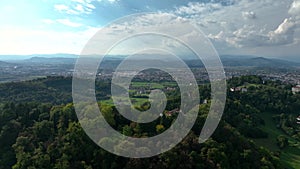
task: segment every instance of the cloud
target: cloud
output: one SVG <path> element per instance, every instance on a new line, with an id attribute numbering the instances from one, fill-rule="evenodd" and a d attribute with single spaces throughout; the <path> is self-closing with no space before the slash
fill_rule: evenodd
<path id="1" fill-rule="evenodd" d="M 81 27 L 82 25 L 83 24 L 73 22 L 68 19 L 57 19 L 56 21 L 64 25 L 72 27 Z"/>
<path id="2" fill-rule="evenodd" d="M 190 2 L 185 6 L 178 7 L 174 13 L 181 16 L 191 17 L 195 15 L 199 16 L 201 14 L 205 14 L 210 13 L 214 11 L 219 10 L 222 8 L 222 5 L 218 3 L 204 3 L 194 2 Z"/>
<path id="3" fill-rule="evenodd" d="M 61 53 L 80 54 L 80 53 L 84 46 L 87 42 L 100 28 L 96 27 L 90 27 L 83 31 L 72 32 L 66 31 L 53 31 L 37 29 L 27 29 L 15 27 L 0 27 L 0 38 L 1 36 L 0 43 L 1 43 L 0 50 L 2 54 L 22 54 L 20 55 L 29 54 L 42 54 Z"/>
<path id="4" fill-rule="evenodd" d="M 63 4 L 58 4 L 54 5 L 55 10 L 57 10 L 57 11 L 73 15 L 87 14 L 91 14 L 94 9 L 96 9 L 96 8 L 92 3 L 97 0 L 71 0 L 71 2 L 68 6 Z"/>
<path id="5" fill-rule="evenodd" d="M 42 22 L 46 24 L 51 24 L 55 23 L 55 20 L 47 19 L 43 19 Z"/>
<path id="6" fill-rule="evenodd" d="M 127 24 L 113 25 L 106 30 L 108 35 L 117 34 L 121 32 L 129 33 L 134 31 L 143 30 L 145 26 L 149 30 L 169 29 L 162 23 L 183 22 L 189 20 L 198 25 L 201 30 L 207 35 L 218 49 L 226 50 L 230 50 L 235 52 L 254 51 L 258 51 L 258 48 L 268 50 L 270 53 L 276 49 L 283 49 L 287 46 L 294 45 L 299 42 L 300 28 L 299 30 L 300 18 L 300 0 L 232 0 L 224 2 L 226 1 L 210 1 L 209 3 L 195 2 L 190 2 L 184 5 L 166 9 L 163 12 L 159 11 L 157 13 L 144 15 Z M 58 4 L 54 5 L 55 10 L 65 14 L 74 15 L 76 16 L 65 16 L 69 19 L 46 19 L 40 20 L 46 24 L 52 24 L 57 23 L 72 27 L 82 29 L 86 27 L 82 23 L 77 23 L 71 18 L 77 18 L 93 13 L 101 2 L 107 4 L 119 2 L 116 0 L 72 0 L 67 5 L 63 4 Z M 162 45 L 173 47 L 176 45 L 166 40 Z M 177 27 L 167 31 L 178 32 L 183 28 Z M 191 39 L 192 33 L 183 37 Z M 106 36 L 102 39 L 110 38 L 112 36 Z M 294 51 L 298 50 L 299 54 L 299 48 L 295 48 Z"/>
<path id="7" fill-rule="evenodd" d="M 81 4 L 77 4 L 75 8 L 78 12 L 83 13 L 85 11 L 83 6 Z"/>
<path id="8" fill-rule="evenodd" d="M 207 35 L 208 37 L 208 38 L 218 41 L 223 41 L 221 40 L 225 39 L 225 35 L 223 31 L 220 31 L 219 33 L 215 35 L 211 34 Z"/>
<path id="9" fill-rule="evenodd" d="M 63 4 L 58 4 L 54 5 L 55 10 L 60 11 L 64 11 L 69 10 L 69 7 Z"/>
<path id="10" fill-rule="evenodd" d="M 86 4 L 87 9 L 91 9 L 92 10 L 97 8 L 92 4 Z"/>
<path id="11" fill-rule="evenodd" d="M 80 11 L 78 11 L 74 9 L 72 9 L 68 6 L 61 4 L 57 4 L 59 5 L 54 5 L 55 10 L 57 10 L 57 11 L 69 14 L 76 14 L 76 15 L 80 14 Z"/>
<path id="12" fill-rule="evenodd" d="M 76 2 L 82 4 L 86 3 L 86 1 L 84 0 L 71 0 L 72 2 Z"/>
<path id="13" fill-rule="evenodd" d="M 286 18 L 277 28 L 276 30 L 272 31 L 270 31 L 268 35 L 270 39 L 270 43 L 273 44 L 279 45 L 293 43 L 294 41 L 294 35 L 295 29 L 297 25 L 297 23 L 291 18 Z"/>
<path id="14" fill-rule="evenodd" d="M 178 6 L 170 11 L 144 15 L 135 19 L 134 22 L 128 22 L 127 24 L 117 25 L 113 25 L 107 30 L 107 35 L 117 35 L 121 32 L 126 33 L 143 30 L 146 25 L 147 29 L 157 30 L 170 28 L 163 25 L 166 23 L 172 23 L 183 22 L 189 20 L 198 25 L 202 30 L 212 41 L 218 48 L 223 50 L 222 53 L 226 50 L 242 51 L 246 49 L 261 48 L 279 48 L 279 46 L 285 46 L 297 43 L 297 37 L 295 37 L 295 33 L 299 27 L 299 23 L 291 13 L 291 9 L 293 9 L 298 5 L 290 5 L 295 2 L 290 0 L 284 1 L 265 0 L 261 1 L 245 0 L 240 0 L 225 6 L 220 3 L 209 3 L 191 2 L 186 5 Z M 160 45 L 172 47 L 177 46 L 169 41 L 164 41 Z M 178 32 L 185 28 L 176 27 L 176 29 L 170 29 L 167 31 Z M 186 39 L 191 38 L 191 35 L 177 35 Z M 110 36 L 105 36 L 104 41 L 112 37 Z M 125 51 L 120 49 L 120 53 Z M 117 36 L 113 38 L 122 38 Z"/>
<path id="15" fill-rule="evenodd" d="M 293 15 L 299 15 L 300 13 L 300 0 L 294 0 L 292 3 L 288 12 Z"/>
<path id="16" fill-rule="evenodd" d="M 90 14 L 96 9 L 96 6 L 94 4 L 98 3 L 102 3 L 105 2 L 111 4 L 117 3 L 120 0 L 71 0 L 71 1 L 68 5 L 62 4 L 58 4 L 54 5 L 55 10 L 60 11 L 58 12 L 66 13 L 72 15 Z"/>
<path id="17" fill-rule="evenodd" d="M 53 24 L 58 24 L 56 23 L 62 24 L 66 26 L 73 27 L 75 28 L 83 26 L 83 24 L 70 21 L 69 19 L 58 19 L 54 20 L 50 19 L 42 19 L 41 22 L 48 25 Z"/>
<path id="18" fill-rule="evenodd" d="M 252 11 L 245 11 L 247 12 L 242 12 L 242 16 L 246 19 L 255 19 L 256 18 L 256 14 Z"/>
<path id="19" fill-rule="evenodd" d="M 222 40 L 236 47 L 242 48 L 243 47 L 250 47 L 273 46 L 284 45 L 293 44 L 295 40 L 294 34 L 296 26 L 296 22 L 291 18 L 287 18 L 274 30 L 269 31 L 265 29 L 263 29 L 257 30 L 255 26 L 253 25 L 245 25 L 244 27 L 240 28 L 232 33 L 232 35 L 226 35 L 222 32 L 217 35 L 213 36 L 209 36 L 211 39 L 216 40 L 222 41 Z"/>
<path id="20" fill-rule="evenodd" d="M 108 0 L 108 2 L 113 3 L 120 1 L 118 0 Z"/>
<path id="21" fill-rule="evenodd" d="M 240 1 L 236 1 L 228 5 L 223 6 L 219 3 L 189 3 L 187 6 L 177 7 L 174 13 L 191 20 L 197 23 L 213 42 L 225 43 L 223 46 L 231 46 L 236 48 L 253 47 L 264 47 L 283 45 L 287 45 L 295 43 L 295 31 L 299 26 L 299 22 L 287 15 L 290 14 L 297 15 L 299 12 L 295 10 L 300 10 L 300 1 L 298 0 L 291 2 L 291 0 L 283 1 L 263 0 L 265 1 L 242 0 Z M 288 6 L 290 2 L 292 4 L 289 10 L 283 6 Z"/>
<path id="22" fill-rule="evenodd" d="M 185 27 L 180 27 L 180 23 L 184 23 L 186 21 L 179 17 L 172 14 L 160 12 L 158 13 L 143 14 L 137 17 L 131 16 L 134 17 L 130 20 L 121 20 L 120 22 L 109 25 L 101 30 L 101 36 L 98 35 L 94 40 L 91 46 L 89 46 L 88 54 L 104 54 L 108 48 L 112 47 L 107 45 L 113 42 L 117 42 L 125 38 L 127 41 L 126 45 L 117 45 L 112 49 L 110 54 L 130 54 L 134 53 L 139 49 L 147 49 L 148 47 L 155 48 L 165 47 L 166 48 L 172 48 L 176 47 L 178 43 L 174 43 L 167 38 L 163 36 L 147 35 L 147 33 L 156 32 L 168 32 L 176 34 L 179 37 L 187 34 L 178 34 L 179 30 L 185 30 Z M 133 33 L 146 33 L 146 35 L 134 37 L 134 38 L 131 37 Z M 190 33 L 189 30 L 186 30 L 187 33 Z M 130 37 L 128 39 L 125 37 Z M 170 29 L 175 28 L 177 29 Z"/>
<path id="23" fill-rule="evenodd" d="M 104 54 L 107 49 L 112 48 L 111 49 L 109 54 L 117 55 L 120 54 L 124 55 L 129 54 L 135 53 L 138 51 L 143 52 L 147 49 L 162 49 L 173 53 L 180 56 L 193 56 L 190 50 L 185 49 L 183 44 L 178 41 L 189 42 L 189 45 L 193 48 L 201 49 L 203 56 L 209 56 L 211 51 L 210 44 L 205 36 L 192 28 L 194 27 L 187 26 L 187 19 L 170 13 L 162 12 L 156 13 L 144 14 L 137 16 L 131 16 L 134 18 L 123 20 L 122 18 L 121 22 L 115 23 L 104 28 L 100 32 L 103 34 L 96 36 L 92 44 L 88 45 L 88 49 L 85 54 Z M 125 38 L 126 43 L 122 43 L 115 46 L 111 48 L 111 44 L 115 44 L 115 42 L 123 42 L 124 38 Z M 138 36 L 131 36 L 137 32 Z M 172 35 L 172 37 L 168 37 L 168 35 Z M 179 38 L 179 41 L 175 40 Z"/>
<path id="24" fill-rule="evenodd" d="M 224 38 L 223 41 L 227 42 L 229 44 L 239 48 L 246 47 L 252 47 L 264 45 L 265 43 L 268 39 L 269 38 L 265 36 L 263 30 L 257 31 L 255 30 L 255 26 L 253 25 L 246 25 L 243 27 L 238 29 L 230 34 L 225 35 L 223 34 L 222 38 Z M 222 39 L 218 39 L 221 41 L 223 40 Z"/>

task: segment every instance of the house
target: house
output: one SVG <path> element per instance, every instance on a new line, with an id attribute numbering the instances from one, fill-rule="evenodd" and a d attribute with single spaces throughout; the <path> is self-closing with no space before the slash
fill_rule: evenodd
<path id="1" fill-rule="evenodd" d="M 238 92 L 241 91 L 242 88 L 240 87 L 236 87 L 235 90 L 236 91 Z"/>
<path id="2" fill-rule="evenodd" d="M 230 88 L 230 91 L 233 92 L 240 92 L 245 93 L 243 92 L 248 92 L 248 89 L 244 87 L 234 87 Z"/>
<path id="3" fill-rule="evenodd" d="M 169 117 L 177 113 L 181 112 L 181 110 L 177 108 L 170 111 L 168 111 L 164 114 Z"/>
<path id="4" fill-rule="evenodd" d="M 300 85 L 296 85 L 295 87 L 292 87 L 292 93 L 295 94 L 300 92 Z"/>
<path id="5" fill-rule="evenodd" d="M 297 124 L 300 124 L 300 116 L 299 116 L 295 119 L 297 120 Z"/>
<path id="6" fill-rule="evenodd" d="M 169 91 L 175 91 L 177 89 L 173 87 L 167 87 L 166 90 Z"/>

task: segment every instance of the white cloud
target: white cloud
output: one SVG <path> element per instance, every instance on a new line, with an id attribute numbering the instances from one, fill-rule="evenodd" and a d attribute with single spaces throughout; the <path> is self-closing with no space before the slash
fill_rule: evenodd
<path id="1" fill-rule="evenodd" d="M 54 5 L 55 10 L 65 13 L 75 15 L 86 14 L 90 14 L 96 7 L 91 3 L 97 0 L 71 0 L 71 2 L 68 6 L 63 4 L 58 4 Z"/>
<path id="2" fill-rule="evenodd" d="M 246 19 L 255 19 L 256 18 L 256 14 L 252 11 L 245 11 L 247 12 L 242 12 L 242 16 Z"/>
<path id="3" fill-rule="evenodd" d="M 209 3 L 205 4 L 201 3 L 190 3 L 186 6 L 179 7 L 173 12 L 176 14 L 180 14 L 180 16 L 191 19 L 199 24 L 202 30 L 207 34 L 209 38 L 215 42 L 224 42 L 232 46 L 240 48 L 245 47 L 250 47 L 273 46 L 293 44 L 295 42 L 294 31 L 300 25 L 292 19 L 288 19 L 288 12 L 298 9 L 298 5 L 294 0 L 290 10 L 288 4 L 293 2 L 291 0 L 283 1 L 265 0 L 261 1 L 243 0 L 234 2 L 232 5 L 219 7 L 220 4 L 215 4 Z"/>
<path id="4" fill-rule="evenodd" d="M 265 36 L 263 30 L 256 31 L 254 25 L 245 25 L 244 27 L 240 28 L 228 35 L 225 35 L 221 36 L 225 39 L 222 39 L 229 44 L 239 48 L 246 47 L 251 47 L 260 46 L 267 42 L 268 38 L 268 37 Z"/>
<path id="5" fill-rule="evenodd" d="M 188 6 L 182 6 L 176 9 L 175 14 L 182 15 L 188 17 L 190 17 L 194 15 L 197 15 L 210 13 L 214 11 L 219 10 L 222 8 L 222 5 L 217 3 L 218 4 L 212 3 L 202 3 L 190 2 L 186 5 Z"/>
<path id="6" fill-rule="evenodd" d="M 299 15 L 300 13 L 300 0 L 294 0 L 290 7 L 289 12 L 290 14 L 295 15 Z"/>
<path id="7" fill-rule="evenodd" d="M 65 25 L 66 26 L 73 27 L 77 28 L 75 27 L 79 27 L 83 26 L 83 24 L 70 21 L 69 19 L 58 19 L 54 20 L 50 19 L 42 19 L 41 22 L 45 24 L 57 24 L 57 23 Z"/>
<path id="8" fill-rule="evenodd" d="M 227 6 L 218 6 L 221 4 L 205 3 L 200 3 L 194 2 L 177 8 L 171 12 L 182 17 L 190 20 L 196 23 L 203 32 L 211 39 L 213 43 L 221 53 L 236 53 L 253 54 L 258 54 L 279 55 L 283 52 L 277 52 L 281 50 L 285 52 L 285 55 L 294 55 L 300 52 L 299 47 L 292 48 L 291 46 L 300 45 L 300 0 L 287 0 L 283 1 L 277 0 L 237 0 Z M 288 51 L 284 50 L 289 47 Z"/>
<path id="9" fill-rule="evenodd" d="M 293 44 L 295 41 L 294 33 L 296 26 L 296 25 L 295 21 L 291 18 L 287 18 L 274 30 L 269 31 L 265 29 L 261 29 L 257 30 L 255 25 L 246 25 L 243 27 L 238 29 L 231 34 L 229 34 L 225 35 L 223 31 L 216 35 L 209 35 L 208 37 L 216 41 L 224 41 L 231 45 L 232 45 L 239 48 L 248 47 L 276 46 L 280 45 L 284 45 Z"/>
<path id="10" fill-rule="evenodd" d="M 55 10 L 57 10 L 57 11 L 73 15 L 87 14 L 91 14 L 96 8 L 97 7 L 93 4 L 103 2 L 102 0 L 71 0 L 71 2 L 67 5 L 62 4 L 58 4 L 54 5 Z M 118 2 L 120 0 L 104 0 L 108 3 L 113 4 Z"/>
<path id="11" fill-rule="evenodd" d="M 83 4 L 87 2 L 84 0 L 72 0 L 70 1 L 80 3 Z"/>
<path id="12" fill-rule="evenodd" d="M 223 6 L 219 3 L 203 3 L 191 2 L 184 6 L 178 7 L 167 13 L 161 12 L 153 14 L 148 14 L 141 17 L 137 18 L 132 22 L 120 25 L 113 25 L 108 29 L 106 30 L 108 35 L 118 34 L 119 32 L 128 33 L 135 31 L 143 30 L 146 25 L 148 29 L 159 30 L 168 29 L 168 31 L 177 32 L 185 28 L 176 27 L 176 29 L 170 29 L 169 28 L 164 26 L 164 23 L 183 22 L 186 20 L 190 20 L 195 23 L 197 23 L 204 33 L 210 38 L 217 48 L 222 50 L 225 53 L 230 50 L 235 52 L 240 51 L 250 51 L 255 48 L 253 51 L 264 48 L 269 50 L 273 48 L 280 49 L 288 45 L 294 45 L 297 41 L 297 37 L 295 37 L 295 32 L 299 26 L 299 22 L 293 17 L 290 18 L 291 10 L 297 7 L 297 5 L 291 5 L 293 1 L 291 0 L 284 1 L 264 0 L 261 1 L 246 0 L 236 1 L 233 5 Z M 167 40 L 160 45 L 175 46 Z M 191 35 L 178 35 L 184 38 L 191 38 Z M 103 37 L 104 40 L 108 40 L 112 36 Z M 296 48 L 288 52 L 294 52 L 299 49 Z M 117 39 L 122 37 L 113 37 Z"/>
<path id="13" fill-rule="evenodd" d="M 274 34 L 283 34 L 287 33 L 292 32 L 293 28 L 292 30 L 293 27 L 294 29 L 295 23 L 292 18 L 287 18 L 289 19 L 285 19 L 278 27 L 274 32 Z"/>
<path id="14" fill-rule="evenodd" d="M 118 0 L 108 0 L 108 2 L 113 3 L 120 1 Z"/>
<path id="15" fill-rule="evenodd" d="M 57 19 L 56 21 L 64 25 L 72 27 L 81 27 L 82 25 L 83 24 L 73 22 L 68 19 Z"/>
<path id="16" fill-rule="evenodd" d="M 75 9 L 81 13 L 83 13 L 85 11 L 83 6 L 79 4 L 77 4 L 75 8 Z"/>
<path id="17" fill-rule="evenodd" d="M 222 49 L 224 53 L 229 51 L 240 52 L 258 51 L 263 53 L 275 51 L 294 45 L 299 42 L 300 31 L 299 26 L 300 0 L 287 0 L 283 1 L 279 0 L 237 0 L 231 5 L 227 6 L 223 6 L 219 3 L 203 3 L 191 2 L 186 5 L 177 7 L 167 13 L 161 12 L 153 14 L 148 14 L 141 17 L 137 18 L 132 22 L 125 23 L 120 25 L 113 25 L 107 29 L 107 35 L 118 34 L 119 32 L 128 33 L 141 30 L 145 27 L 149 30 L 170 29 L 167 31 L 178 32 L 183 28 L 177 27 L 173 29 L 167 28 L 163 23 L 182 22 L 190 20 L 197 24 L 202 31 L 211 39 L 218 49 Z M 100 2 L 100 0 L 73 0 L 68 6 L 59 4 L 54 6 L 57 11 L 69 14 L 89 14 L 96 9 L 96 2 Z M 48 24 L 58 23 L 73 27 L 79 27 L 83 25 L 67 19 L 50 20 L 45 19 L 41 21 Z M 299 46 L 293 49 L 285 52 L 299 53 Z M 175 46 L 168 41 L 165 41 L 162 45 Z M 180 35 L 185 38 L 190 38 L 194 35 L 191 33 L 188 35 Z M 48 35 L 52 35 L 58 39 L 62 39 L 50 32 Z M 102 37 L 103 40 L 108 40 L 111 36 Z M 59 46 L 58 49 L 66 51 Z M 109 0 L 101 0 L 107 3 Z M 46 36 L 46 32 L 40 33 Z M 77 37 L 75 33 L 69 33 Z M 68 46 L 72 46 L 68 40 Z M 113 2 L 118 2 L 113 0 Z"/>
<path id="18" fill-rule="evenodd" d="M 69 7 L 63 4 L 58 4 L 54 5 L 55 10 L 60 11 L 64 11 L 69 10 Z"/>
<path id="19" fill-rule="evenodd" d="M 103 54 L 108 49 L 113 46 L 109 46 L 125 38 L 126 45 L 122 44 L 114 47 L 110 50 L 111 54 L 130 54 L 134 53 L 138 51 L 143 51 L 150 48 L 155 50 L 155 48 L 173 52 L 174 54 L 182 56 L 187 54 L 191 54 L 191 50 L 184 49 L 182 44 L 172 38 L 177 38 L 185 42 L 189 42 L 192 48 L 202 49 L 203 53 L 208 54 L 202 56 L 209 56 L 211 51 L 210 44 L 204 36 L 204 35 L 186 25 L 188 20 L 169 13 L 160 12 L 158 13 L 144 14 L 136 17 L 132 16 L 133 18 L 126 20 L 122 20 L 122 22 L 113 24 L 101 30 L 102 34 L 97 36 L 92 44 L 88 46 L 88 49 L 85 54 Z M 139 34 L 146 33 L 141 36 L 135 36 L 132 38 L 135 33 Z M 172 34 L 172 37 L 164 36 L 164 34 L 168 35 Z M 200 38 L 203 41 L 199 41 Z"/>
<path id="20" fill-rule="evenodd" d="M 71 32 L 67 31 L 63 32 L 35 29 L 27 29 L 12 27 L 0 27 L 0 37 L 1 37 L 0 41 L 1 45 L 0 48 L 1 54 L 22 54 L 20 55 L 29 54 L 40 54 L 61 53 L 80 54 L 80 53 L 87 41 L 101 28 L 91 27 L 83 31 L 75 32 Z"/>
<path id="21" fill-rule="evenodd" d="M 57 5 L 54 5 L 55 10 L 60 11 L 58 12 L 63 12 L 69 14 L 76 14 L 76 15 L 80 14 L 80 11 L 79 11 L 72 9 L 68 6 L 61 4 Z"/>
<path id="22" fill-rule="evenodd" d="M 297 25 L 295 21 L 291 18 L 286 18 L 278 27 L 276 30 L 269 32 L 268 37 L 269 35 L 270 41 L 273 44 L 285 44 L 294 43 L 294 34 L 296 26 Z"/>
<path id="23" fill-rule="evenodd" d="M 43 19 L 42 22 L 46 24 L 51 24 L 55 23 L 55 20 L 47 19 Z"/>
<path id="24" fill-rule="evenodd" d="M 215 35 L 211 34 L 207 35 L 208 37 L 209 38 L 217 41 L 221 41 L 226 38 L 225 37 L 224 31 L 220 31 L 219 33 Z"/>
<path id="25" fill-rule="evenodd" d="M 92 4 L 86 4 L 86 7 L 89 9 L 96 9 L 96 7 Z"/>

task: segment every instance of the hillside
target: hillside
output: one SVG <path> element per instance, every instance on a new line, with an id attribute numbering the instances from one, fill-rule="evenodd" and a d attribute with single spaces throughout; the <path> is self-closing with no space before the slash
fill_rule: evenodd
<path id="1" fill-rule="evenodd" d="M 245 56 L 225 55 L 221 55 L 220 58 L 222 62 L 225 67 L 270 67 L 283 68 L 300 67 L 300 62 L 295 61 L 264 57 L 252 56 Z M 74 55 L 62 54 L 57 54 L 53 55 L 31 55 L 23 58 L 27 59 L 12 60 L 8 61 L 12 63 L 25 64 L 31 63 L 40 64 L 47 64 L 51 65 L 63 64 L 74 65 L 78 56 Z M 109 56 L 104 59 L 102 66 L 104 68 L 115 68 L 122 60 L 126 56 Z M 191 60 L 187 58 L 184 58 L 185 62 L 191 67 L 204 67 L 200 60 Z M 141 55 L 142 58 L 151 59 L 151 55 Z M 1 67 L 1 62 L 0 65 Z"/>
<path id="2" fill-rule="evenodd" d="M 9 66 L 13 66 L 13 64 L 7 62 L 1 61 L 0 62 L 0 68 L 9 67 Z"/>
<path id="3" fill-rule="evenodd" d="M 224 66 L 231 67 L 231 66 L 234 67 L 238 66 L 245 67 L 249 66 L 250 67 L 274 67 L 278 68 L 293 67 L 299 67 L 300 65 L 300 63 L 284 60 L 272 58 L 259 57 L 253 56 L 232 56 L 224 55 L 226 56 L 221 56 L 221 60 Z"/>
<path id="4" fill-rule="evenodd" d="M 211 139 L 203 144 L 198 143 L 198 135 L 205 120 L 210 104 L 204 104 L 200 106 L 198 118 L 191 132 L 180 144 L 170 151 L 154 157 L 145 159 L 131 159 L 119 157 L 109 153 L 98 147 L 86 136 L 77 120 L 72 103 L 68 104 L 71 92 L 71 78 L 51 77 L 25 82 L 0 84 L 0 130 L 0 164 L 1 168 L 44 168 L 146 168 L 201 168 L 205 169 L 226 168 L 287 168 L 291 169 L 299 167 L 297 160 L 300 156 L 299 152 L 300 148 L 298 143 L 300 139 L 299 127 L 293 120 L 299 114 L 300 100 L 300 95 L 292 95 L 288 86 L 276 82 L 268 81 L 263 84 L 261 78 L 254 76 L 237 77 L 228 81 L 229 87 L 246 87 L 248 92 L 229 92 L 225 110 L 222 120 Z M 103 103 L 99 103 L 105 117 L 113 128 L 126 135 L 137 137 L 147 137 L 158 134 L 171 125 L 176 116 L 167 116 L 146 124 L 138 124 L 127 120 L 117 112 L 114 106 Z M 179 97 L 176 92 L 168 96 L 170 109 L 175 108 Z M 201 96 L 210 97 L 207 93 L 209 86 L 199 85 Z M 97 95 L 101 99 L 109 99 L 108 92 L 102 93 L 98 91 Z M 102 81 L 96 85 L 107 91 L 109 84 Z M 147 105 L 142 104 L 138 109 L 147 109 Z M 116 148 L 123 146 L 116 144 Z M 5 91 L 11 91 L 5 95 Z"/>
<path id="5" fill-rule="evenodd" d="M 74 65 L 76 61 L 76 58 L 72 58 L 56 57 L 47 58 L 45 57 L 32 57 L 32 58 L 24 60 L 23 62 L 26 63 L 33 63 L 50 64 L 69 64 Z"/>

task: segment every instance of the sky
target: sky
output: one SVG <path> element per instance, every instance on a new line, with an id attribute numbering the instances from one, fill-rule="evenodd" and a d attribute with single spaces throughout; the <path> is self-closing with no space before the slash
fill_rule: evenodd
<path id="1" fill-rule="evenodd" d="M 145 22 L 147 27 L 155 25 L 157 27 L 163 26 L 162 21 L 170 23 L 178 20 L 183 21 L 187 20 L 195 23 L 200 30 L 207 36 L 220 55 L 251 55 L 277 57 L 298 56 L 300 52 L 300 0 L 190 0 L 77 0 L 0 0 L 0 55 L 19 55 L 64 53 L 75 54 L 80 54 L 85 45 L 92 36 L 98 31 L 102 29 L 108 24 L 117 19 L 124 16 L 144 12 L 153 12 L 141 18 L 138 18 L 125 27 L 124 25 L 112 27 L 108 34 L 115 32 L 116 27 L 121 31 L 145 27 Z M 125 49 L 116 52 L 115 54 L 122 54 L 126 53 Z M 154 14 L 156 18 L 168 18 L 166 19 L 153 19 Z M 179 28 L 172 31 L 174 31 L 185 28 Z"/>

